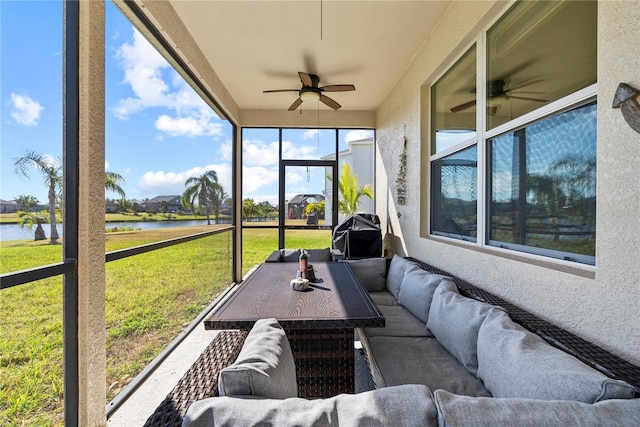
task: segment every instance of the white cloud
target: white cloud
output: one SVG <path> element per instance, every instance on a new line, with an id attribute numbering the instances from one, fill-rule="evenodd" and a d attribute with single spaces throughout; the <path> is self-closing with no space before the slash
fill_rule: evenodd
<path id="1" fill-rule="evenodd" d="M 305 140 L 317 138 L 317 136 L 319 132 L 319 130 L 315 129 L 308 129 L 310 130 L 306 130 L 303 134 L 303 139 Z"/>
<path id="2" fill-rule="evenodd" d="M 11 93 L 11 116 L 20 124 L 26 126 L 37 126 L 42 110 L 44 109 L 39 102 L 34 100 L 27 95 L 20 95 L 15 93 Z"/>
<path id="3" fill-rule="evenodd" d="M 231 140 L 228 140 L 223 143 L 220 146 L 218 150 L 221 156 L 221 158 L 227 161 L 232 161 L 232 157 L 233 145 Z"/>
<path id="4" fill-rule="evenodd" d="M 105 171 L 107 171 L 109 167 L 109 165 L 108 161 L 105 160 Z"/>
<path id="5" fill-rule="evenodd" d="M 319 157 L 317 151 L 317 145 L 306 145 L 298 146 L 289 141 L 283 141 L 282 144 L 283 159 L 316 159 Z"/>
<path id="6" fill-rule="evenodd" d="M 156 171 L 148 171 L 144 173 L 138 182 L 139 187 L 142 192 L 149 195 L 148 197 L 154 197 L 158 195 L 165 195 L 182 194 L 185 189 L 185 181 L 191 177 L 203 175 L 206 171 L 215 170 L 218 176 L 220 185 L 224 188 L 225 192 L 230 193 L 232 176 L 231 173 L 231 166 L 227 164 L 221 164 L 219 165 L 208 165 L 201 167 L 195 167 L 185 171 L 174 172 Z"/>
<path id="7" fill-rule="evenodd" d="M 243 169 L 243 176 L 242 180 L 243 188 L 243 193 L 248 194 L 253 193 L 264 187 L 272 184 L 278 182 L 278 171 L 259 166 L 255 167 L 245 167 Z"/>
<path id="8" fill-rule="evenodd" d="M 268 144 L 258 140 L 245 140 L 243 143 L 243 164 L 250 166 L 272 166 L 278 164 L 278 142 L 274 141 Z"/>
<path id="9" fill-rule="evenodd" d="M 373 130 L 368 130 L 362 129 L 360 130 L 353 130 L 348 132 L 345 136 L 345 140 L 348 142 L 356 141 L 373 137 L 374 133 Z"/>
<path id="10" fill-rule="evenodd" d="M 192 137 L 210 135 L 222 135 L 224 127 L 221 123 L 211 123 L 208 117 L 185 117 L 173 118 L 166 115 L 162 115 L 156 120 L 155 125 L 158 130 L 165 132 L 172 136 L 185 136 Z"/>
<path id="11" fill-rule="evenodd" d="M 157 129 L 171 136 L 186 136 L 193 137 L 197 136 L 218 135 L 222 133 L 223 125 L 215 113 L 198 95 L 173 69 L 155 49 L 138 31 L 134 29 L 132 42 L 124 42 L 117 50 L 116 55 L 124 72 L 123 83 L 129 86 L 133 92 L 133 96 L 120 99 L 113 109 L 114 115 L 121 119 L 127 119 L 134 114 L 148 108 L 160 107 L 173 111 L 173 115 L 165 114 L 160 115 L 154 123 Z"/>

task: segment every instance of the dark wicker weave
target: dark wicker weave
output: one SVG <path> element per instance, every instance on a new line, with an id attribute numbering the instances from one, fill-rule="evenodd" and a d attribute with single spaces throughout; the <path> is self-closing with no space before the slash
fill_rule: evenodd
<path id="1" fill-rule="evenodd" d="M 502 306 L 514 321 L 543 338 L 552 345 L 572 355 L 588 365 L 612 378 L 625 381 L 636 388 L 636 396 L 640 396 L 640 368 L 609 352 L 563 329 L 544 320 L 525 310 L 446 272 L 415 258 L 409 257 L 406 258 L 417 263 L 424 269 L 431 272 L 451 277 L 454 281 L 462 295 L 494 305 Z"/>
<path id="2" fill-rule="evenodd" d="M 314 398 L 332 396 L 343 393 L 354 393 L 354 332 L 352 328 L 330 329 L 301 329 L 289 328 L 285 326 L 285 330 L 291 346 L 295 362 L 299 397 Z"/>
<path id="3" fill-rule="evenodd" d="M 146 421 L 145 427 L 180 427 L 184 417 L 190 405 L 195 401 L 218 395 L 218 375 L 221 370 L 234 362 L 238 355 L 248 333 L 245 331 L 236 330 L 232 331 L 221 331 L 212 341 L 154 412 Z"/>

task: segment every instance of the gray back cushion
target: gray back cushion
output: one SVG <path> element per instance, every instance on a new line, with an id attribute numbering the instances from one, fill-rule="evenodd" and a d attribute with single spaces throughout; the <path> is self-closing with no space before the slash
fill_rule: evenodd
<path id="1" fill-rule="evenodd" d="M 398 302 L 412 313 L 416 317 L 426 324 L 428 320 L 430 308 L 434 292 L 445 276 L 430 273 L 419 268 L 407 270 L 402 281 L 398 298 Z"/>
<path id="2" fill-rule="evenodd" d="M 256 322 L 247 337 L 235 362 L 221 371 L 219 377 L 219 396 L 242 395 L 253 395 L 278 399 L 298 396 L 295 365 L 289 342 L 283 329 L 275 319 L 261 319 Z"/>
<path id="3" fill-rule="evenodd" d="M 351 427 L 360 426 L 365 427 L 386 427 L 391 426 L 414 427 L 432 426 L 437 425 L 437 413 L 430 390 L 426 386 L 412 384 L 393 387 L 388 387 L 356 394 L 342 394 L 326 399 L 308 399 L 294 398 L 281 400 L 267 399 L 216 397 L 197 401 L 191 405 L 183 421 L 182 427 L 237 426 L 320 427 L 332 426 Z"/>
<path id="4" fill-rule="evenodd" d="M 386 286 L 388 291 L 398 298 L 403 278 L 407 271 L 420 268 L 417 264 L 402 257 L 395 254 L 390 263 L 387 275 Z"/>
<path id="5" fill-rule="evenodd" d="M 568 401 L 552 401 L 525 399 L 494 398 L 461 396 L 442 390 L 436 390 L 434 394 L 440 425 L 447 426 L 499 426 L 522 427 L 557 426 L 600 426 L 635 427 L 640 426 L 640 399 L 608 400 L 592 404 Z"/>
<path id="6" fill-rule="evenodd" d="M 478 333 L 478 376 L 495 398 L 521 398 L 551 400 L 568 400 L 592 403 L 607 399 L 630 398 L 634 395 L 634 388 L 625 382 L 612 379 L 586 365 L 574 357 L 550 345 L 537 335 L 526 330 L 512 321 L 505 312 L 497 310 L 489 312 Z"/>
<path id="7" fill-rule="evenodd" d="M 280 250 L 281 254 L 281 261 L 284 262 L 295 262 L 299 261 L 299 258 L 301 253 L 300 249 L 282 249 Z"/>
<path id="8" fill-rule="evenodd" d="M 444 347 L 473 374 L 477 376 L 478 366 L 477 351 L 478 335 L 480 327 L 490 310 L 500 309 L 491 305 L 460 295 L 455 284 L 450 279 L 444 279 L 440 284 L 434 294 L 429 313 L 427 327 Z"/>
<path id="9" fill-rule="evenodd" d="M 308 262 L 328 262 L 332 261 L 332 257 L 330 248 L 324 248 L 322 249 L 304 249 L 304 251 L 308 257 Z"/>
<path id="10" fill-rule="evenodd" d="M 339 262 L 345 262 L 349 264 L 353 271 L 360 281 L 369 292 L 377 292 L 385 290 L 386 286 L 386 278 L 387 262 L 386 258 L 376 257 L 378 258 L 368 258 L 356 260 L 342 260 Z"/>

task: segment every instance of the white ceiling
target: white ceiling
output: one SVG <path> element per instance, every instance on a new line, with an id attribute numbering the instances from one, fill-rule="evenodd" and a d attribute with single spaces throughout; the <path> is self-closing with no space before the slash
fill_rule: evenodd
<path id="1" fill-rule="evenodd" d="M 172 5 L 240 109 L 286 109 L 298 97 L 295 92 L 263 94 L 264 89 L 299 89 L 301 85 L 297 71 L 320 75 L 320 86 L 336 84 L 354 84 L 357 91 L 326 94 L 342 105 L 342 109 L 372 111 L 378 108 L 397 82 L 417 51 L 449 5 L 450 1 L 353 1 L 329 0 L 270 1 L 187 1 L 171 0 Z M 320 103 L 322 109 L 329 108 Z M 303 104 L 302 109 L 310 108 Z"/>

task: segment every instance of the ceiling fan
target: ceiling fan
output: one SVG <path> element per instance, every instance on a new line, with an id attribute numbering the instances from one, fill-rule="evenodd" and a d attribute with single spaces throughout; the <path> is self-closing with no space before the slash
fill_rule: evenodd
<path id="1" fill-rule="evenodd" d="M 487 84 L 487 94 L 488 98 L 487 107 L 490 115 L 496 114 L 498 101 L 503 101 L 511 99 L 515 99 L 539 102 L 549 102 L 545 99 L 510 95 L 509 93 L 518 89 L 542 81 L 539 80 L 528 82 L 509 88 L 505 88 L 506 82 L 501 79 L 489 81 Z M 476 104 L 476 99 L 453 107 L 449 110 L 453 113 L 459 112 L 474 107 Z M 472 93 L 477 93 L 475 88 L 469 92 L 471 92 Z"/>
<path id="2" fill-rule="evenodd" d="M 266 90 L 262 93 L 287 92 L 298 92 L 299 96 L 291 105 L 288 109 L 289 111 L 293 111 L 299 107 L 303 101 L 319 100 L 334 110 L 341 108 L 341 105 L 331 98 L 327 97 L 323 92 L 334 92 L 351 91 L 355 90 L 355 86 L 351 84 L 328 85 L 320 87 L 318 86 L 320 79 L 318 75 L 302 72 L 298 72 L 302 85 L 301 89 L 288 89 Z"/>

